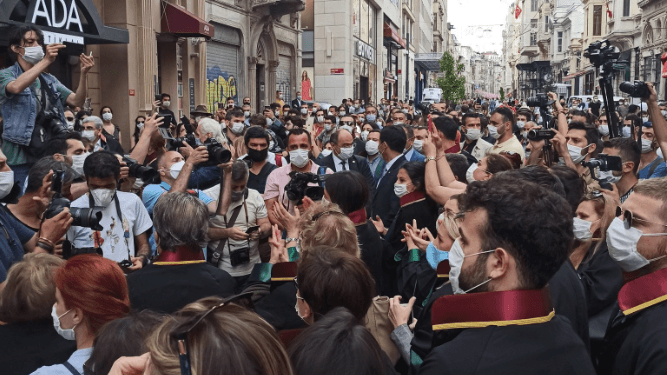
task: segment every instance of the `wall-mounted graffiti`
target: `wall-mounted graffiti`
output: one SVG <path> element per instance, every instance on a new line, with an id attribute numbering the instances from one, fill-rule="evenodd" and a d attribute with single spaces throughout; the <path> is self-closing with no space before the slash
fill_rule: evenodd
<path id="1" fill-rule="evenodd" d="M 238 103 L 238 94 L 236 78 L 234 75 L 230 75 L 228 72 L 224 72 L 217 66 L 207 68 L 207 81 L 206 90 L 207 104 L 209 112 L 213 113 L 215 112 L 216 104 L 220 102 L 225 102 L 228 97 L 234 98 L 235 102 Z"/>

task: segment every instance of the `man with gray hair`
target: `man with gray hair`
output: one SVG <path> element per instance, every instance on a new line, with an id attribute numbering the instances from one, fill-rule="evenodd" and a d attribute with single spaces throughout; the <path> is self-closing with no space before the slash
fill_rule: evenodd
<path id="1" fill-rule="evenodd" d="M 82 129 L 81 136 L 94 144 L 94 151 L 106 150 L 116 154 L 124 155 L 124 150 L 118 141 L 113 138 L 106 138 L 103 133 L 103 120 L 96 116 L 88 116 L 82 120 Z"/>
<path id="2" fill-rule="evenodd" d="M 130 295 L 130 302 L 133 310 L 151 309 L 159 312 L 172 313 L 193 302 L 205 297 L 214 296 L 226 297 L 233 294 L 236 284 L 233 278 L 225 271 L 212 266 L 205 261 L 202 246 L 208 241 L 209 215 L 206 205 L 199 199 L 188 193 L 176 193 L 164 194 L 156 203 L 153 212 L 154 235 L 158 249 L 158 255 L 154 262 L 140 270 L 128 275 L 127 279 Z"/>

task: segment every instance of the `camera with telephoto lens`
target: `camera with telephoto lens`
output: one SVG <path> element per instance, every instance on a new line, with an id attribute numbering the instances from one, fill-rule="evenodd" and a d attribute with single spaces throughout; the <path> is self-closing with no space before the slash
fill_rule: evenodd
<path id="1" fill-rule="evenodd" d="M 129 169 L 129 176 L 132 177 L 139 178 L 144 181 L 148 181 L 158 176 L 158 171 L 152 168 L 144 166 L 138 163 L 133 159 L 125 155 L 122 159 L 126 164 Z"/>
<path id="2" fill-rule="evenodd" d="M 63 208 L 69 208 L 71 216 L 73 220 L 72 226 L 86 227 L 98 231 L 104 230 L 100 223 L 103 216 L 102 211 L 91 208 L 76 208 L 70 207 L 70 200 L 62 196 L 62 182 L 66 172 L 62 170 L 56 170 L 53 175 L 52 186 L 52 190 L 55 193 L 46 210 L 44 213 L 44 218 L 49 219 L 57 215 L 65 209 Z"/>
<path id="3" fill-rule="evenodd" d="M 285 192 L 289 200 L 295 202 L 299 205 L 301 204 L 304 197 L 309 197 L 312 201 L 317 201 L 322 199 L 324 192 L 324 188 L 322 185 L 326 177 L 308 172 L 299 172 L 293 171 L 289 173 L 291 179 L 285 187 Z M 321 186 L 309 186 L 308 183 L 317 183 Z"/>
<path id="4" fill-rule="evenodd" d="M 51 136 L 54 137 L 64 136 L 68 134 L 68 130 L 64 125 L 61 119 L 59 110 L 55 107 L 51 109 L 44 109 L 38 113 L 36 118 L 35 123 L 40 125 L 46 130 L 50 131 Z"/>
<path id="5" fill-rule="evenodd" d="M 194 135 L 195 134 L 186 134 L 186 136 L 177 138 L 172 138 L 167 140 L 168 144 L 168 148 L 172 150 L 176 150 L 181 147 L 183 147 L 183 142 L 186 142 L 190 147 L 195 148 L 197 147 L 196 139 Z"/>
<path id="6" fill-rule="evenodd" d="M 526 102 L 527 106 L 532 107 L 547 107 L 553 104 L 554 102 L 553 100 L 549 100 L 546 94 L 540 93 L 538 93 L 535 97 L 531 97 L 526 100 Z"/>
<path id="7" fill-rule="evenodd" d="M 648 85 L 643 81 L 636 81 L 632 82 L 622 82 L 619 87 L 622 92 L 626 93 L 632 97 L 643 98 L 648 98 L 650 95 L 650 91 Z"/>
<path id="8" fill-rule="evenodd" d="M 611 62 L 616 60 L 620 57 L 620 53 L 617 48 L 610 44 L 608 40 L 596 41 L 598 42 L 591 43 L 584 53 L 584 56 L 588 58 L 593 65 L 597 67 L 601 66 L 607 62 Z"/>
<path id="9" fill-rule="evenodd" d="M 554 138 L 555 134 L 553 131 L 546 129 L 533 129 L 528 132 L 527 137 L 529 140 L 534 141 L 550 140 Z"/>
<path id="10" fill-rule="evenodd" d="M 231 159 L 232 155 L 230 151 L 223 147 L 224 146 L 214 138 L 209 138 L 204 142 L 204 146 L 206 146 L 209 156 L 208 162 L 202 164 L 201 166 L 215 166 L 229 162 Z"/>

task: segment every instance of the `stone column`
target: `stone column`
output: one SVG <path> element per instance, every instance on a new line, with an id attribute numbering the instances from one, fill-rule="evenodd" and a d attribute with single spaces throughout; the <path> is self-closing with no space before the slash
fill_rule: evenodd
<path id="1" fill-rule="evenodd" d="M 267 101 L 269 104 L 274 102 L 277 84 L 277 77 L 276 72 L 279 65 L 279 61 L 275 60 L 271 60 L 273 61 L 269 61 L 269 70 L 268 81 L 266 84 L 265 94 Z"/>
<path id="2" fill-rule="evenodd" d="M 259 105 L 261 99 L 256 97 L 257 90 L 256 73 L 256 66 L 258 62 L 257 57 L 252 56 L 248 56 L 247 59 L 248 74 L 247 81 L 247 94 L 251 99 L 251 104 L 255 106 L 257 113 L 262 113 L 262 110 Z"/>

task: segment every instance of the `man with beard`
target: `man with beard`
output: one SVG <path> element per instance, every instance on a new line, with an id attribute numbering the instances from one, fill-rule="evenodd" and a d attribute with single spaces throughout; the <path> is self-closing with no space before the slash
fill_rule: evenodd
<path id="1" fill-rule="evenodd" d="M 496 373 L 500 371 L 513 374 L 591 374 L 595 373 L 583 342 L 574 332 L 568 321 L 554 313 L 549 291 L 545 286 L 567 258 L 569 247 L 573 237 L 571 208 L 562 197 L 532 182 L 492 181 L 470 183 L 462 203 L 461 212 L 465 213 L 459 221 L 460 238 L 455 241 L 449 253 L 451 287 L 456 294 L 439 298 L 433 305 L 431 321 L 435 335 L 434 348 L 421 365 L 419 374 L 449 374 Z"/>
<path id="2" fill-rule="evenodd" d="M 252 161 L 250 165 L 249 177 L 247 183 L 247 188 L 257 190 L 260 194 L 264 193 L 267 177 L 278 167 L 273 163 L 268 162 L 269 154 L 269 136 L 263 128 L 256 126 L 248 128 L 244 136 L 244 140 L 247 151 L 247 155 L 246 159 Z"/>

